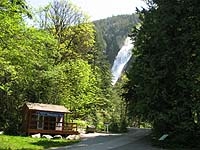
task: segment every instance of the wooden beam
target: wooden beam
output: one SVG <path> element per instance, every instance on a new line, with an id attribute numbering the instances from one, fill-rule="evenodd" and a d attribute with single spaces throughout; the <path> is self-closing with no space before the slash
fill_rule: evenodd
<path id="1" fill-rule="evenodd" d="M 30 134 L 29 131 L 31 118 L 32 114 L 32 111 L 28 109 L 28 122 L 27 129 L 25 129 L 29 132 L 27 132 L 29 137 Z"/>

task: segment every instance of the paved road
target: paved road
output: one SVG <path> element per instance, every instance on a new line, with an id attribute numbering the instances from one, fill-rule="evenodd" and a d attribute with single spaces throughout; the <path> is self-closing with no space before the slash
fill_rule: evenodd
<path id="1" fill-rule="evenodd" d="M 55 149 L 57 150 L 161 150 L 161 149 L 153 147 L 151 145 L 146 138 L 146 137 L 150 132 L 150 130 L 148 129 L 139 129 L 131 128 L 128 133 L 122 134 L 101 134 L 97 133 L 89 134 L 83 134 L 82 137 L 82 141 L 78 143 L 73 145 L 67 146 L 60 148 Z"/>

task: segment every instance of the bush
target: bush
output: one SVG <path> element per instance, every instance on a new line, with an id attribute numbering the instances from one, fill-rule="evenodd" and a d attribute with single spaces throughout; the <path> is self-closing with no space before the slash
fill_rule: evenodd
<path id="1" fill-rule="evenodd" d="M 84 129 L 89 125 L 86 121 L 82 120 L 74 120 L 74 122 L 78 124 L 76 125 L 80 128 Z"/>
<path id="2" fill-rule="evenodd" d="M 127 132 L 127 125 L 128 125 L 126 120 L 124 119 L 119 121 L 113 120 L 114 121 L 110 124 L 109 128 L 110 132 L 116 133 Z"/>
<path id="3" fill-rule="evenodd" d="M 112 122 L 109 127 L 109 131 L 115 133 L 119 133 L 120 132 L 120 128 L 119 127 L 118 122 Z"/>
<path id="4" fill-rule="evenodd" d="M 99 122 L 96 127 L 97 131 L 103 131 L 105 128 L 105 126 L 103 122 Z"/>
<path id="5" fill-rule="evenodd" d="M 126 120 L 124 118 L 121 122 L 120 127 L 120 132 L 127 132 L 127 128 L 128 124 Z"/>

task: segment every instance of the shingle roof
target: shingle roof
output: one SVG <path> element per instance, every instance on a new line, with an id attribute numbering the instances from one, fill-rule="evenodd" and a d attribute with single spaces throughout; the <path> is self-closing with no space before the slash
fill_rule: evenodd
<path id="1" fill-rule="evenodd" d="M 49 111 L 54 112 L 61 112 L 70 113 L 70 111 L 68 109 L 61 105 L 46 104 L 40 103 L 32 103 L 28 102 L 26 103 L 25 103 L 28 108 L 28 109 L 33 110 Z"/>

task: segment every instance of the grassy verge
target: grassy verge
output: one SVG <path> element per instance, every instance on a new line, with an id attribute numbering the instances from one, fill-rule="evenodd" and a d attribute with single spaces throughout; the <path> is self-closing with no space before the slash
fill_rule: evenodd
<path id="1" fill-rule="evenodd" d="M 52 147 L 57 147 L 69 145 L 74 143 L 79 142 L 76 140 L 68 140 L 64 139 L 54 140 L 51 139 L 51 140 L 40 138 L 23 137 L 19 136 L 14 136 L 0 135 L 0 149 L 16 149 L 20 150 L 25 149 L 33 150 L 46 149 Z"/>

